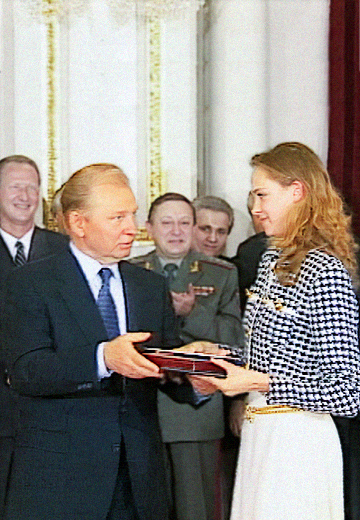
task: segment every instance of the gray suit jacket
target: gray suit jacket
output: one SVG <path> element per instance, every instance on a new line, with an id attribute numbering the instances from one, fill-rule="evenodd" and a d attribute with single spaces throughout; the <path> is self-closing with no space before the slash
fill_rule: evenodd
<path id="1" fill-rule="evenodd" d="M 237 274 L 235 266 L 220 259 L 208 257 L 196 252 L 192 251 L 183 259 L 175 279 L 170 285 L 170 290 L 178 292 L 186 291 L 190 282 L 195 286 L 203 288 L 205 294 L 196 296 L 196 303 L 190 315 L 185 318 L 179 318 L 181 339 L 186 343 L 202 339 L 218 343 L 233 345 L 243 345 L 243 332 L 241 324 Z M 209 401 L 197 407 L 186 403 L 182 404 L 174 401 L 162 392 L 158 392 L 158 407 L 163 442 L 198 441 L 204 441 L 217 439 L 222 437 L 224 433 L 223 399 L 220 393 L 214 394 Z M 132 259 L 131 262 L 153 271 L 164 274 L 158 257 L 154 251 L 146 255 Z"/>

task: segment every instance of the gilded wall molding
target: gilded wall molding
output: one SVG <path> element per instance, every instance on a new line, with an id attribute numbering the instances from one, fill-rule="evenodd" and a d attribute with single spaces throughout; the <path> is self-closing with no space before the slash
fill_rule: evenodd
<path id="1" fill-rule="evenodd" d="M 56 223 L 51 211 L 51 204 L 57 188 L 58 179 L 57 178 L 58 174 L 57 161 L 59 154 L 57 143 L 57 87 L 56 79 L 57 67 L 57 57 L 56 48 L 58 23 L 55 14 L 51 9 L 52 0 L 45 0 L 49 8 L 46 19 L 47 49 L 47 149 L 48 167 L 47 190 L 47 197 L 44 206 L 44 224 L 51 229 L 56 229 Z"/>
<path id="2" fill-rule="evenodd" d="M 161 145 L 161 25 L 159 19 L 149 19 L 149 61 L 150 65 L 149 76 L 149 163 L 150 171 L 149 194 L 149 204 L 166 191 L 166 175 L 162 168 Z"/>
<path id="3" fill-rule="evenodd" d="M 167 176 L 162 167 L 161 124 L 161 28 L 167 16 L 175 16 L 195 7 L 197 9 L 204 4 L 204 0 L 106 0 L 109 7 L 109 12 L 120 24 L 122 19 L 118 15 L 126 13 L 144 19 L 147 30 L 146 60 L 147 66 L 146 78 L 147 100 L 146 117 L 147 137 L 147 151 L 146 202 L 147 206 L 167 190 Z M 51 205 L 55 192 L 61 183 L 60 172 L 60 122 L 59 113 L 60 85 L 59 54 L 60 50 L 59 37 L 62 19 L 69 21 L 72 14 L 81 15 L 90 9 L 92 0 L 21 0 L 22 9 L 28 11 L 32 18 L 46 25 L 46 77 L 47 91 L 47 167 L 48 173 L 46 199 L 44 203 L 44 222 L 47 227 L 54 229 L 56 224 L 51 213 Z M 136 239 L 143 241 L 149 241 L 145 228 L 140 228 Z M 126 24 L 126 15 L 123 20 Z"/>
<path id="4" fill-rule="evenodd" d="M 157 17 L 147 19 L 148 49 L 148 64 L 149 69 L 147 74 L 148 88 L 148 158 L 147 192 L 146 195 L 148 207 L 159 196 L 166 192 L 167 183 L 166 174 L 162 168 L 161 143 L 161 20 Z M 139 227 L 136 239 L 137 241 L 147 243 L 152 241 L 149 236 L 145 227 Z"/>

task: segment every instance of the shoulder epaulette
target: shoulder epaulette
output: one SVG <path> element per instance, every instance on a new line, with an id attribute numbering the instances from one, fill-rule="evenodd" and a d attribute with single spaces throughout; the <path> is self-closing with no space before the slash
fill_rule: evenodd
<path id="1" fill-rule="evenodd" d="M 224 268 L 229 270 L 236 269 L 235 265 L 230 262 L 227 261 L 216 257 L 207 257 L 201 259 L 201 263 L 207 264 Z"/>
<path id="2" fill-rule="evenodd" d="M 145 260 L 144 256 L 140 256 L 138 257 L 134 257 L 129 259 L 129 262 L 133 264 L 139 264 L 144 263 L 146 262 L 146 258 Z"/>

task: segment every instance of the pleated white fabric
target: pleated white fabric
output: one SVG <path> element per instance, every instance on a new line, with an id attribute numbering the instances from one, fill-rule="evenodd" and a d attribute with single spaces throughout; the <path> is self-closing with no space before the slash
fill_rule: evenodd
<path id="1" fill-rule="evenodd" d="M 231 520 L 344 520 L 343 501 L 342 457 L 339 439 L 336 428 L 330 414 L 317 414 L 310 412 L 257 415 L 253 423 L 245 420 L 243 425 L 240 450 L 232 505 Z M 248 402 L 253 406 L 266 406 L 265 398 L 260 394 L 255 392 L 250 394 Z"/>

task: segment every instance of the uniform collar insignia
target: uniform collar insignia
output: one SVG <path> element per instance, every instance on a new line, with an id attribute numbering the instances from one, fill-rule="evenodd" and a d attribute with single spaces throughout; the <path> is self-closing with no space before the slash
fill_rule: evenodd
<path id="1" fill-rule="evenodd" d="M 202 268 L 201 264 L 197 259 L 190 264 L 189 272 L 192 273 L 194 273 L 201 272 Z"/>

